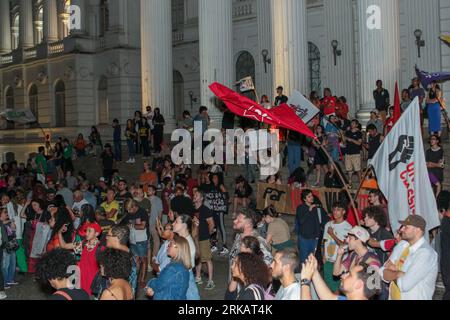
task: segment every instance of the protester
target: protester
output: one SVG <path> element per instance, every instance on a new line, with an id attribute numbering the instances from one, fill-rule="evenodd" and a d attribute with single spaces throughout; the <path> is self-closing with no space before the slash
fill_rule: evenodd
<path id="1" fill-rule="evenodd" d="M 373 124 L 371 124 L 367 126 L 368 137 L 367 135 L 367 144 L 363 145 L 367 148 L 368 152 L 368 160 L 372 160 L 382 143 L 384 139 L 384 137 L 377 131 L 377 127 Z"/>
<path id="2" fill-rule="evenodd" d="M 215 226 L 214 221 L 214 217 L 212 212 L 204 203 L 204 195 L 201 191 L 197 190 L 194 194 L 194 203 L 196 210 L 198 213 L 198 223 L 199 233 L 198 237 L 199 241 L 200 257 L 200 263 L 196 267 L 196 283 L 200 285 L 203 283 L 201 276 L 202 263 L 206 263 L 208 270 L 208 281 L 205 290 L 213 290 L 215 286 L 213 279 L 213 265 L 211 248 L 210 243 L 210 238 L 214 231 Z"/>
<path id="3" fill-rule="evenodd" d="M 376 127 L 377 133 L 382 134 L 384 131 L 384 126 L 383 122 L 379 119 L 379 111 L 375 109 L 376 110 L 371 111 L 370 115 L 370 119 L 367 123 L 366 127 L 368 131 L 368 129 L 370 125 L 374 125 Z"/>
<path id="4" fill-rule="evenodd" d="M 388 91 L 389 90 L 384 89 L 383 86 L 383 82 L 379 79 L 376 83 L 377 88 L 374 90 L 373 95 L 375 101 L 375 105 L 376 109 L 380 112 L 382 123 L 385 124 L 387 116 L 386 117 L 389 105 L 390 107 L 390 95 Z"/>
<path id="5" fill-rule="evenodd" d="M 158 184 L 158 180 L 157 173 L 153 171 L 148 161 L 144 161 L 143 167 L 144 167 L 143 173 L 140 175 L 140 179 L 139 180 L 141 184 L 143 187 L 144 192 L 147 193 L 148 191 L 149 186 L 156 185 Z"/>
<path id="6" fill-rule="evenodd" d="M 300 262 L 303 263 L 311 253 L 314 253 L 318 246 L 318 240 L 321 236 L 321 223 L 319 219 L 320 213 L 317 206 L 314 202 L 315 200 L 312 191 L 308 189 L 304 189 L 301 194 L 301 199 L 303 203 L 297 209 L 295 223 L 295 231 L 297 235 L 297 245 L 299 253 Z"/>
<path id="7" fill-rule="evenodd" d="M 276 95 L 274 106 L 279 106 L 288 102 L 288 97 L 283 94 L 284 89 L 282 86 L 278 86 L 276 90 L 277 94 L 277 97 Z"/>
<path id="8" fill-rule="evenodd" d="M 87 300 L 90 300 L 88 293 L 82 289 L 68 286 L 72 283 L 71 279 L 73 276 L 73 267 L 77 264 L 74 256 L 70 251 L 62 249 L 56 249 L 43 255 L 36 267 L 37 268 L 36 272 L 39 279 L 43 282 L 51 285 L 55 291 L 53 295 L 48 299 L 58 301 Z"/>
<path id="9" fill-rule="evenodd" d="M 118 119 L 114 119 L 112 127 L 113 127 L 113 136 L 114 148 L 115 160 L 119 162 L 122 161 L 122 144 L 121 127 Z"/>
<path id="10" fill-rule="evenodd" d="M 444 182 L 445 155 L 441 144 L 441 138 L 437 135 L 432 135 L 430 138 L 430 149 L 427 150 L 425 155 L 427 164 L 428 172 L 434 175 L 435 179 L 436 177 L 440 183 Z"/>
<path id="11" fill-rule="evenodd" d="M 289 248 L 296 248 L 291 238 L 290 230 L 288 225 L 283 219 L 279 218 L 279 214 L 273 206 L 270 206 L 263 211 L 265 221 L 268 226 L 266 240 L 267 245 L 272 246 L 272 255 L 277 251 Z"/>
<path id="12" fill-rule="evenodd" d="M 113 180 L 112 179 L 114 166 L 115 166 L 115 156 L 112 150 L 112 146 L 108 143 L 107 143 L 104 150 L 101 154 L 100 157 L 102 161 L 103 171 L 103 176 L 109 181 Z"/>
<path id="13" fill-rule="evenodd" d="M 336 262 L 338 253 L 338 248 L 344 245 L 348 234 L 352 227 L 346 220 L 345 222 L 346 217 L 347 205 L 342 202 L 337 202 L 332 205 L 333 213 L 333 221 L 328 222 L 325 226 L 324 230 L 322 252 L 324 267 L 324 280 L 332 292 L 337 292 L 340 286 L 340 279 L 336 280 L 333 274 L 334 263 Z"/>
<path id="14" fill-rule="evenodd" d="M 246 179 L 242 176 L 240 176 L 236 178 L 235 182 L 236 184 L 234 196 L 234 209 L 233 218 L 235 218 L 240 207 L 241 208 L 247 208 L 250 203 L 250 198 L 253 192 L 253 190 Z"/>
<path id="15" fill-rule="evenodd" d="M 271 267 L 272 271 L 272 277 L 275 279 L 280 280 L 282 286 L 281 287 L 275 297 L 275 300 L 292 300 L 296 301 L 301 300 L 301 288 L 295 276 L 295 271 L 299 265 L 299 259 L 298 255 L 296 251 L 291 249 L 284 249 L 279 251 L 274 255 L 273 260 Z"/>
<path id="16" fill-rule="evenodd" d="M 369 206 L 363 210 L 364 224 L 368 230 L 370 234 L 370 239 L 367 244 L 375 251 L 381 264 L 384 265 L 388 258 L 387 252 L 383 251 L 380 245 L 380 242 L 395 239 L 391 232 L 387 231 L 387 221 L 385 212 L 382 206 Z"/>
<path id="17" fill-rule="evenodd" d="M 94 157 L 98 156 L 101 154 L 103 147 L 103 145 L 100 134 L 96 126 L 92 126 L 90 135 L 89 136 L 89 140 L 92 145 L 93 149 L 93 153 Z"/>
<path id="18" fill-rule="evenodd" d="M 335 294 L 329 289 L 318 271 L 318 263 L 316 259 L 312 254 L 302 266 L 301 279 L 301 294 L 302 300 L 312 300 L 311 287 L 312 283 L 320 300 L 326 300 L 330 301 L 335 300 L 341 301 L 348 300 L 353 300 L 360 301 L 372 299 L 378 292 L 377 288 L 373 284 L 374 273 L 369 271 L 368 265 L 362 264 L 357 264 L 347 273 L 342 276 L 340 291 L 344 294 L 344 296 Z"/>
<path id="19" fill-rule="evenodd" d="M 126 163 L 131 164 L 135 163 L 135 157 L 136 151 L 135 146 L 135 142 L 137 138 L 137 134 L 135 130 L 135 128 L 133 124 L 133 120 L 129 119 L 128 118 L 125 133 L 125 138 L 126 138 L 129 157 L 128 161 Z"/>
<path id="20" fill-rule="evenodd" d="M 168 254 L 172 261 L 169 265 L 162 270 L 158 278 L 153 279 L 147 284 L 146 293 L 148 297 L 153 297 L 153 300 L 186 300 L 189 286 L 189 271 L 192 267 L 191 262 L 189 243 L 185 238 L 175 235 L 173 239 L 168 246 Z"/>
<path id="21" fill-rule="evenodd" d="M 346 171 L 348 172 L 350 185 L 352 182 L 353 173 L 356 173 L 358 177 L 358 181 L 361 181 L 361 155 L 363 139 L 363 135 L 359 129 L 359 123 L 356 119 L 351 122 L 351 129 L 345 133 L 346 148 L 345 155 L 345 161 Z"/>
<path id="22" fill-rule="evenodd" d="M 162 149 L 161 147 L 163 140 L 165 121 L 165 120 L 162 114 L 161 116 L 160 109 L 155 107 L 154 111 L 154 115 L 152 123 L 153 123 L 154 128 L 153 135 L 154 145 L 154 149 L 156 153 L 160 153 Z"/>
<path id="23" fill-rule="evenodd" d="M 119 208 L 119 204 L 115 199 L 115 191 L 112 189 L 108 189 L 106 193 L 106 201 L 101 204 L 101 206 L 105 211 L 107 220 L 111 220 L 113 222 L 117 222 L 118 218 Z"/>
<path id="24" fill-rule="evenodd" d="M 426 103 L 427 103 L 427 108 L 429 123 L 429 131 L 430 135 L 435 134 L 440 137 L 442 129 L 441 127 L 442 117 L 441 108 L 441 104 L 440 100 L 442 95 L 440 87 L 435 80 L 433 81 L 430 89 L 428 95 Z"/>
<path id="25" fill-rule="evenodd" d="M 133 291 L 128 280 L 131 273 L 132 266 L 131 263 L 131 254 L 124 251 L 113 249 L 107 249 L 98 255 L 98 263 L 100 267 L 102 276 L 109 280 L 110 286 L 103 291 L 100 300 L 125 301 L 133 300 Z"/>
<path id="26" fill-rule="evenodd" d="M 266 291 L 269 284 L 269 270 L 263 259 L 252 254 L 246 253 L 239 253 L 233 261 L 231 268 L 232 277 L 238 281 L 241 285 L 242 289 L 238 292 L 238 288 L 231 293 L 228 289 L 225 296 L 225 300 L 249 301 L 254 300 L 265 300 Z"/>
<path id="27" fill-rule="evenodd" d="M 438 255 L 425 238 L 426 226 L 426 222 L 420 215 L 412 215 L 403 221 L 398 222 L 402 225 L 400 231 L 400 235 L 402 240 L 394 249 L 388 261 L 380 271 L 383 277 L 383 280 L 390 284 L 389 294 L 390 300 L 432 300 L 435 291 L 438 272 Z"/>

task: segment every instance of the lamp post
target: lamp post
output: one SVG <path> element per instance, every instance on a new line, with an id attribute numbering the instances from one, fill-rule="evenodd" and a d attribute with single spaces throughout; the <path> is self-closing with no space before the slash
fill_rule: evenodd
<path id="1" fill-rule="evenodd" d="M 189 93 L 191 107 L 191 111 L 193 111 L 193 103 L 195 103 L 199 100 L 198 99 L 194 97 L 194 93 L 195 92 L 191 91 Z"/>
<path id="2" fill-rule="evenodd" d="M 263 57 L 263 60 L 265 69 L 265 73 L 267 73 L 267 64 L 271 64 L 272 62 L 271 58 L 267 57 L 269 56 L 269 51 L 267 49 L 263 49 L 261 53 Z"/>
<path id="3" fill-rule="evenodd" d="M 422 40 L 423 31 L 420 29 L 418 29 L 414 31 L 414 35 L 416 38 L 416 44 L 418 48 L 418 57 L 421 58 L 421 47 L 425 47 L 425 42 L 426 41 Z"/>
<path id="4" fill-rule="evenodd" d="M 336 67 L 337 63 L 337 57 L 342 55 L 342 51 L 340 50 L 338 50 L 339 42 L 337 40 L 333 40 L 331 43 L 331 45 L 333 49 L 334 60 L 334 64 Z"/>

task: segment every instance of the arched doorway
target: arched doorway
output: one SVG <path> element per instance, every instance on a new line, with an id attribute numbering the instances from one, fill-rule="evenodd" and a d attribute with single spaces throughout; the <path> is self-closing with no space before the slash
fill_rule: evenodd
<path id="1" fill-rule="evenodd" d="M 256 67 L 254 58 L 253 57 L 250 53 L 246 51 L 242 51 L 239 55 L 237 59 L 235 68 L 237 69 L 235 70 L 236 76 L 236 81 L 238 81 L 246 77 L 251 76 L 254 82 L 255 82 L 256 71 Z M 242 93 L 246 96 L 254 100 L 255 100 L 256 96 L 255 96 L 254 92 L 245 92 L 247 93 Z"/>
<path id="2" fill-rule="evenodd" d="M 38 122 L 39 122 L 38 101 L 38 90 L 36 85 L 34 84 L 32 84 L 29 89 L 28 93 L 29 103 L 29 107 L 31 111 L 34 115 L 37 121 Z M 36 127 L 37 125 L 37 123 L 33 123 L 35 124 L 31 124 L 31 127 Z"/>
<path id="3" fill-rule="evenodd" d="M 55 127 L 65 127 L 66 125 L 66 120 L 65 89 L 65 85 L 63 81 L 60 80 L 59 79 L 55 85 Z"/>
<path id="4" fill-rule="evenodd" d="M 309 53 L 308 57 L 309 67 L 309 76 L 308 74 L 309 80 L 310 90 L 315 91 L 319 93 L 322 91 L 321 84 L 321 57 L 319 48 L 314 44 L 308 41 L 308 47 Z"/>
<path id="5" fill-rule="evenodd" d="M 174 69 L 173 74 L 173 93 L 175 112 L 177 122 L 182 120 L 182 115 L 185 109 L 184 96 L 184 80 L 180 72 Z"/>
<path id="6" fill-rule="evenodd" d="M 13 88 L 9 86 L 6 90 L 5 93 L 5 103 L 6 109 L 14 109 L 15 107 L 14 90 Z M 7 129 L 14 129 L 15 127 L 15 123 L 12 121 L 6 121 L 7 123 Z"/>
<path id="7" fill-rule="evenodd" d="M 108 82 L 106 76 L 101 76 L 101 77 L 98 84 L 98 124 L 100 125 L 104 125 L 109 123 L 109 111 L 108 90 Z"/>

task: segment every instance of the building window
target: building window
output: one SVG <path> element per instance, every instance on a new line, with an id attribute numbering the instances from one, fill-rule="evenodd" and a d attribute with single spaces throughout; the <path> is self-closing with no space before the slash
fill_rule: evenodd
<path id="1" fill-rule="evenodd" d="M 172 25 L 173 31 L 178 31 L 183 29 L 184 23 L 184 0 L 172 0 Z"/>
<path id="2" fill-rule="evenodd" d="M 63 81 L 60 80 L 56 83 L 55 88 L 55 127 L 65 127 L 66 125 L 66 115 L 65 94 L 65 85 Z"/>
<path id="3" fill-rule="evenodd" d="M 36 85 L 34 84 L 32 84 L 30 88 L 28 93 L 29 101 L 29 106 L 31 111 L 34 115 L 37 121 L 39 122 L 38 117 L 38 90 Z"/>
<path id="4" fill-rule="evenodd" d="M 15 50 L 18 48 L 19 44 L 19 39 L 20 21 L 20 15 L 17 13 L 13 18 L 12 20 L 13 22 L 11 30 L 12 39 L 12 49 Z"/>
<path id="5" fill-rule="evenodd" d="M 44 16 L 43 18 L 44 9 L 42 5 L 41 6 L 37 8 L 36 17 L 34 20 L 34 28 L 35 32 L 34 33 L 35 45 L 42 43 L 43 41 L 44 36 L 43 32 L 43 28 Z"/>
<path id="6" fill-rule="evenodd" d="M 238 81 L 246 77 L 251 76 L 254 82 L 255 82 L 255 78 L 256 70 L 255 61 L 253 57 L 249 52 L 245 51 L 244 51 L 239 54 L 236 64 L 236 81 Z M 246 96 L 254 100 L 256 97 L 254 93 L 255 92 L 248 92 L 246 93 L 242 93 Z"/>
<path id="7" fill-rule="evenodd" d="M 321 59 L 320 52 L 317 46 L 310 42 L 308 42 L 309 54 L 309 80 L 310 90 L 312 91 L 321 92 Z"/>
<path id="8" fill-rule="evenodd" d="M 15 107 L 14 93 L 14 89 L 12 87 L 8 87 L 6 90 L 5 95 L 5 103 L 6 109 L 14 109 Z M 7 129 L 14 129 L 15 125 L 15 123 L 11 121 L 7 121 Z"/>
<path id="9" fill-rule="evenodd" d="M 101 0 L 100 9 L 100 32 L 99 36 L 104 36 L 107 30 L 108 31 L 109 29 L 109 15 L 108 0 Z"/>

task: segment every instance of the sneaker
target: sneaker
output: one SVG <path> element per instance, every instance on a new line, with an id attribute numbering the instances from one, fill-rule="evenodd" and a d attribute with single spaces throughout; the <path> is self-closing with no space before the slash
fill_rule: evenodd
<path id="1" fill-rule="evenodd" d="M 212 246 L 211 248 L 211 252 L 214 253 L 218 251 L 218 248 L 216 246 Z"/>
<path id="2" fill-rule="evenodd" d="M 8 282 L 7 285 L 10 286 L 15 286 L 19 285 L 19 283 L 15 281 L 11 282 Z"/>
<path id="3" fill-rule="evenodd" d="M 1 291 L 0 294 L 0 300 L 3 300 L 7 298 L 7 296 L 5 292 L 3 291 Z"/>
<path id="4" fill-rule="evenodd" d="M 203 284 L 203 281 L 201 277 L 196 277 L 195 280 L 196 284 L 199 285 Z"/>
<path id="5" fill-rule="evenodd" d="M 5 284 L 4 289 L 7 290 L 12 288 L 8 285 L 6 284 Z"/>
<path id="6" fill-rule="evenodd" d="M 220 251 L 219 255 L 224 256 L 228 255 L 229 254 L 229 250 L 225 247 L 222 247 L 224 248 Z"/>
<path id="7" fill-rule="evenodd" d="M 214 289 L 215 287 L 215 285 L 213 281 L 208 281 L 206 286 L 205 289 L 206 290 L 208 290 L 209 291 Z"/>

